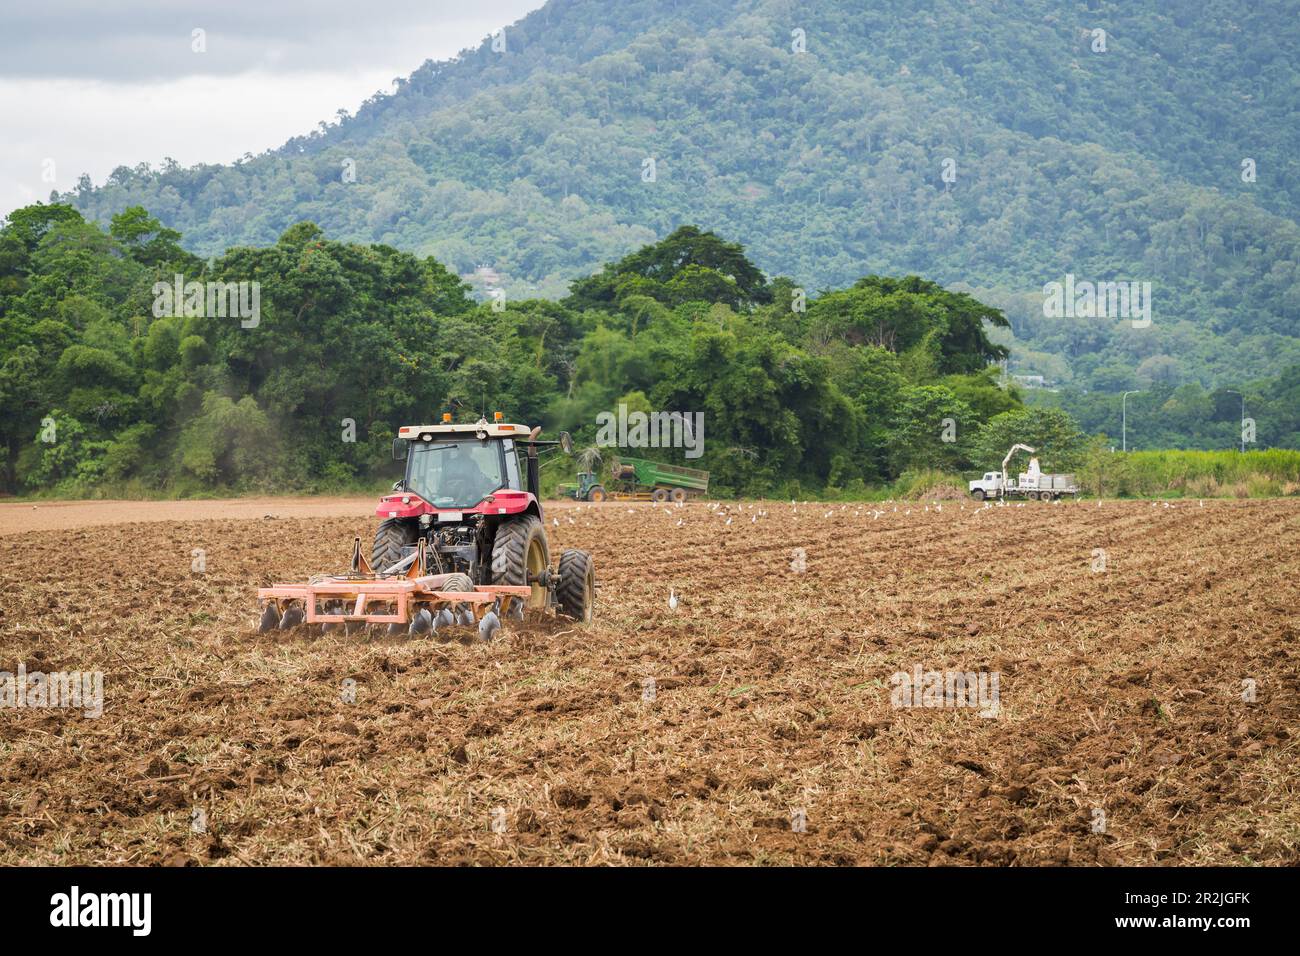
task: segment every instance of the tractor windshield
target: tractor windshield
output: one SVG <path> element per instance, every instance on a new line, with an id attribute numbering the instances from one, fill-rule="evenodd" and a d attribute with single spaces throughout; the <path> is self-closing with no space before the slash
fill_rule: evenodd
<path id="1" fill-rule="evenodd" d="M 406 488 L 437 508 L 468 508 L 478 504 L 488 495 L 506 485 L 501 442 L 482 442 L 474 438 L 412 442 L 409 455 Z"/>

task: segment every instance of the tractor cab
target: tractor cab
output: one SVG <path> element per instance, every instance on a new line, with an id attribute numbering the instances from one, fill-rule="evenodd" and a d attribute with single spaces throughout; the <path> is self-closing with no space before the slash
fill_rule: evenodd
<path id="1" fill-rule="evenodd" d="M 480 422 L 472 425 L 405 426 L 394 443 L 394 457 L 406 462 L 405 475 L 396 489 L 418 497 L 436 510 L 474 508 L 495 492 L 502 491 L 537 494 L 536 486 L 527 488 L 522 478 L 517 440 L 527 441 L 530 431 L 521 425 Z"/>
<path id="2" fill-rule="evenodd" d="M 472 424 L 454 424 L 446 414 L 441 424 L 402 426 L 393 444 L 393 458 L 406 463 L 405 475 L 381 501 L 377 513 L 380 518 L 435 518 L 439 521 L 459 521 L 467 513 L 506 515 L 528 512 L 541 517 L 538 477 L 538 450 L 558 446 L 567 451 L 572 448 L 568 433 L 562 433 L 559 441 L 537 441 L 537 429 L 504 422 L 498 412 L 493 423 L 483 418 Z"/>

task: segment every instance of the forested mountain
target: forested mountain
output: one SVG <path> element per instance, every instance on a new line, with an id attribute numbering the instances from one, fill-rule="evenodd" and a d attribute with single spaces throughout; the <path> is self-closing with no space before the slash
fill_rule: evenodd
<path id="1" fill-rule="evenodd" d="M 205 257 L 239 244 L 270 245 L 296 221 L 311 220 L 340 241 L 379 242 L 439 260 L 461 275 L 489 265 L 511 296 L 563 296 L 569 283 L 689 222 L 741 240 L 758 269 L 815 292 L 848 286 L 863 275 L 921 275 L 1003 309 L 1011 324 L 994 338 L 1011 349 L 1010 370 L 1093 391 L 1235 383 L 1277 374 L 1300 359 L 1300 38 L 1294 1 L 1190 0 L 1141 4 L 1084 0 L 877 0 L 869 5 L 815 0 L 554 0 L 503 33 L 451 62 L 427 63 L 342 121 L 230 166 L 120 169 L 99 189 L 86 182 L 64 199 L 103 224 L 127 207 L 139 204 L 182 233 L 188 248 Z M 1066 276 L 1152 283 L 1151 327 L 1111 319 L 1044 317 L 1043 285 Z"/>

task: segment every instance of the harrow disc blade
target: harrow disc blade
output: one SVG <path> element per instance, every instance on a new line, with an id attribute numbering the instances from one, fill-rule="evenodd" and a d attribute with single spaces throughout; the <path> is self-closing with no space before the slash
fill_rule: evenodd
<path id="1" fill-rule="evenodd" d="M 408 631 L 408 635 L 415 636 L 429 632 L 433 627 L 433 621 L 432 616 L 427 608 L 421 608 L 418 613 L 412 617 Z"/>
<path id="2" fill-rule="evenodd" d="M 441 609 L 433 623 L 433 629 L 436 630 L 453 625 L 455 621 L 450 610 L 446 608 Z"/>
<path id="3" fill-rule="evenodd" d="M 475 625 L 475 619 L 473 613 L 467 608 L 460 608 L 457 617 L 457 623 L 463 626 L 467 626 L 471 627 Z"/>
<path id="4" fill-rule="evenodd" d="M 279 629 L 289 629 L 297 626 L 302 623 L 304 617 L 304 613 L 302 608 L 296 605 L 292 605 L 285 610 L 279 621 Z"/>
<path id="5" fill-rule="evenodd" d="M 280 615 L 274 602 L 267 604 L 260 618 L 258 630 L 261 633 L 267 632 L 276 628 L 279 625 Z"/>
<path id="6" fill-rule="evenodd" d="M 406 632 L 407 631 L 407 627 L 399 623 L 392 623 L 387 626 L 386 633 L 388 637 L 396 636 Z"/>
<path id="7" fill-rule="evenodd" d="M 485 641 L 490 641 L 495 635 L 500 628 L 500 621 L 497 615 L 494 611 L 488 611 L 479 623 L 478 629 L 480 638 Z"/>

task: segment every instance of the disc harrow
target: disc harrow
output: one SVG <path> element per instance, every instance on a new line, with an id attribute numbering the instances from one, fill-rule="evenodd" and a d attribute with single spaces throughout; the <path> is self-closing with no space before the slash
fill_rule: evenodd
<path id="1" fill-rule="evenodd" d="M 284 630 L 301 625 L 321 625 L 323 631 L 342 626 L 346 631 L 370 625 L 386 625 L 389 636 L 404 632 L 411 636 L 433 633 L 447 627 L 477 627 L 480 638 L 491 641 L 505 617 L 522 621 L 524 605 L 533 590 L 528 586 L 474 585 L 465 574 L 428 574 L 426 542 L 421 538 L 414 553 L 384 571 L 374 571 L 363 552 L 360 538 L 355 538 L 350 569 L 346 574 L 322 575 L 300 584 L 276 584 L 258 589 L 257 595 L 261 612 L 258 631 Z"/>

